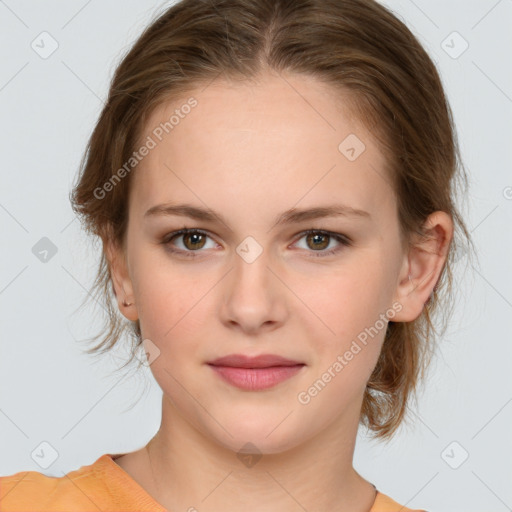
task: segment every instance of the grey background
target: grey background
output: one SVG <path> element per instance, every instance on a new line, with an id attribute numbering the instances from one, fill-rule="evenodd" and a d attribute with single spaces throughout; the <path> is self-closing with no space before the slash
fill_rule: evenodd
<path id="1" fill-rule="evenodd" d="M 0 275 L 1 344 L 0 373 L 0 476 L 30 469 L 57 476 L 94 461 L 104 453 L 130 452 L 145 445 L 159 427 L 161 392 L 147 369 L 140 375 L 112 373 L 126 355 L 121 349 L 96 361 L 82 353 L 79 341 L 96 333 L 102 308 L 92 306 L 76 311 L 91 286 L 99 249 L 84 235 L 71 210 L 67 196 L 116 64 L 149 21 L 169 3 L 145 2 L 132 0 L 47 2 L 0 0 L 0 121 L 1 160 L 0 217 L 2 240 Z M 480 265 L 458 273 L 456 311 L 417 406 L 411 408 L 412 426 L 403 428 L 390 444 L 370 442 L 361 428 L 354 461 L 356 469 L 382 491 L 406 506 L 441 512 L 503 511 L 512 509 L 512 384 L 512 345 L 509 325 L 512 307 L 511 249 L 512 191 L 511 154 L 512 70 L 510 65 L 512 1 L 390 1 L 385 1 L 419 38 L 439 67 L 456 119 L 464 161 L 470 175 L 471 189 L 463 210 L 479 251 Z M 31 456 L 43 441 L 49 443 L 59 455 L 48 468 L 41 468 Z M 44 60 L 30 45 L 40 43 L 44 30 L 59 44 L 55 52 Z M 58 251 L 43 262 L 34 253 L 46 236 Z M 470 46 L 455 59 L 465 44 L 456 31 Z M 46 51 L 52 40 L 45 39 Z"/>

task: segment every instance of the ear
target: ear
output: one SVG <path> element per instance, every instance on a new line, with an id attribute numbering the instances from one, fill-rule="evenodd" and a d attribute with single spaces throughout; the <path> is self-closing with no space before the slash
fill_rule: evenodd
<path id="1" fill-rule="evenodd" d="M 395 294 L 394 300 L 402 305 L 402 309 L 393 317 L 393 322 L 411 322 L 420 316 L 425 304 L 429 299 L 438 281 L 448 254 L 449 247 L 453 236 L 453 222 L 450 216 L 444 211 L 436 211 L 429 216 L 424 224 L 425 237 L 417 237 L 405 257 L 399 277 Z"/>
<path id="2" fill-rule="evenodd" d="M 108 263 L 113 286 L 119 309 L 126 318 L 132 321 L 138 321 L 138 314 L 136 306 L 132 282 L 130 278 L 124 250 L 119 244 L 115 242 L 112 236 L 107 236 L 103 241 L 103 247 Z"/>

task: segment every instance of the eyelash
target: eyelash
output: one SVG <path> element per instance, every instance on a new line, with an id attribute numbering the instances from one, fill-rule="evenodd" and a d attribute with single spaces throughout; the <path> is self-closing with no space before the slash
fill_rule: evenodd
<path id="1" fill-rule="evenodd" d="M 301 232 L 298 240 L 310 234 L 319 234 L 333 238 L 343 246 L 325 251 L 307 251 L 311 252 L 313 257 L 324 257 L 333 255 L 340 251 L 344 247 L 348 247 L 352 245 L 352 241 L 347 236 L 319 229 L 311 229 Z M 198 256 L 194 252 L 201 252 L 200 250 L 196 251 L 186 251 L 179 249 L 172 249 L 169 242 L 182 235 L 189 234 L 199 234 L 211 238 L 208 233 L 199 229 L 189 228 L 183 228 L 183 229 L 167 234 L 162 242 L 166 247 L 167 250 L 172 253 L 177 253 L 186 257 L 194 258 Z"/>

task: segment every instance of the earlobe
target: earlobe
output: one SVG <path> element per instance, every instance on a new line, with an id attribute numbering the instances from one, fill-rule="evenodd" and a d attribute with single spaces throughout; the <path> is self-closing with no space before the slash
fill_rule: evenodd
<path id="1" fill-rule="evenodd" d="M 122 249 L 110 239 L 104 242 L 104 249 L 106 258 L 109 266 L 110 274 L 115 295 L 117 299 L 120 312 L 128 319 L 132 321 L 139 320 L 135 303 L 132 283 L 129 275 L 125 256 Z"/>
<path id="2" fill-rule="evenodd" d="M 424 236 L 418 237 L 411 246 L 404 260 L 396 290 L 395 298 L 402 306 L 401 311 L 392 319 L 396 322 L 411 322 L 420 316 L 434 289 L 438 282 L 448 254 L 448 250 L 453 236 L 453 221 L 447 213 L 442 211 L 436 211 L 430 215 L 424 225 Z"/>

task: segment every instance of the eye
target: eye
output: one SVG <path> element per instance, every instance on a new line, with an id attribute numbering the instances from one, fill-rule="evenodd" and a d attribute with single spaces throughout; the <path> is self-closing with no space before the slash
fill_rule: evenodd
<path id="1" fill-rule="evenodd" d="M 183 228 L 183 229 L 168 234 L 162 242 L 170 253 L 178 253 L 187 257 L 196 257 L 195 252 L 200 252 L 200 249 L 207 248 L 214 248 L 216 244 L 213 241 L 213 246 L 209 247 L 206 246 L 206 240 L 211 237 L 206 232 L 196 229 Z M 181 247 L 175 248 L 172 242 L 179 239 L 182 238 Z"/>
<path id="2" fill-rule="evenodd" d="M 344 235 L 321 230 L 310 229 L 304 232 L 301 238 L 306 238 L 306 249 L 313 248 L 312 252 L 314 257 L 323 257 L 335 254 L 341 250 L 345 246 L 351 246 L 351 240 Z M 338 245 L 328 250 L 323 250 L 328 247 L 333 240 L 337 242 Z"/>
<path id="3" fill-rule="evenodd" d="M 193 258 L 203 249 L 214 249 L 216 245 L 207 232 L 198 229 L 184 228 L 183 229 L 170 233 L 161 241 L 169 252 Z M 351 246 L 351 240 L 346 236 L 341 234 L 315 229 L 311 229 L 301 233 L 301 241 L 304 237 L 306 241 L 306 249 L 314 249 L 308 251 L 315 257 L 323 257 L 332 255 L 338 252 L 345 246 Z M 330 245 L 333 240 L 339 244 L 333 248 L 326 250 Z M 208 238 L 212 240 L 212 245 L 208 248 L 207 243 Z M 176 243 L 173 241 L 181 239 L 181 243 Z"/>

